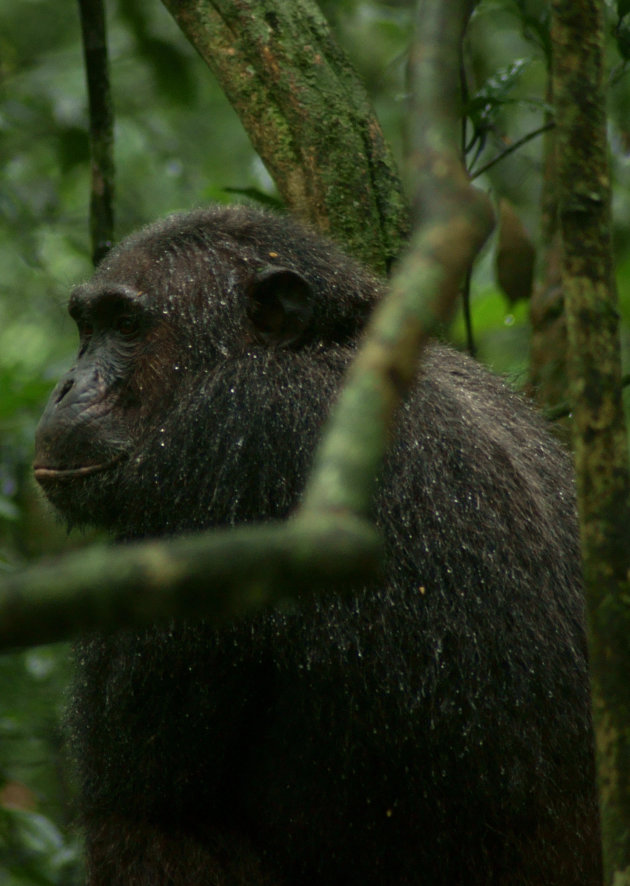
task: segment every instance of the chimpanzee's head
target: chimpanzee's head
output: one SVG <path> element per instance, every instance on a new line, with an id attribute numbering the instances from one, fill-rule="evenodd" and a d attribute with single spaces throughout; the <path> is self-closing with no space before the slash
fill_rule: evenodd
<path id="1" fill-rule="evenodd" d="M 257 497 L 242 510 L 218 507 L 216 483 L 227 482 L 232 447 L 243 449 L 246 439 L 248 464 L 241 460 L 241 470 L 263 470 L 277 456 L 268 449 L 273 435 L 302 434 L 291 443 L 296 454 L 309 447 L 294 416 L 284 428 L 279 414 L 286 412 L 286 398 L 295 402 L 291 411 L 319 425 L 339 379 L 338 365 L 344 364 L 378 292 L 378 283 L 330 244 L 297 226 L 291 219 L 241 207 L 216 207 L 168 218 L 133 235 L 107 255 L 91 280 L 73 290 L 68 309 L 78 328 L 80 343 L 76 362 L 53 391 L 36 433 L 35 476 L 48 496 L 70 522 L 93 523 L 131 534 L 152 534 L 172 529 L 261 516 Z M 154 497 L 169 499 L 172 506 L 150 519 Z M 137 496 L 143 497 L 146 519 L 139 519 Z M 291 496 L 285 495 L 277 509 L 284 510 Z M 319 383 L 321 392 L 303 390 Z M 278 422 L 275 434 L 271 433 L 275 412 Z M 303 380 L 305 362 L 311 367 Z"/>

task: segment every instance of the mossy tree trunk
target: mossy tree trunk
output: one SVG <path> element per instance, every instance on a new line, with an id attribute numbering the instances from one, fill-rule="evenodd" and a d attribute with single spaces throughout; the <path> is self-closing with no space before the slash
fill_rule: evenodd
<path id="1" fill-rule="evenodd" d="M 609 176 L 602 77 L 603 67 L 603 0 L 554 0 L 552 5 L 553 87 L 557 127 L 558 199 L 563 258 L 562 281 L 567 313 L 569 386 L 575 426 L 573 430 L 585 578 L 590 624 L 591 655 L 601 794 L 606 880 L 619 886 L 630 881 L 630 566 L 627 441 L 622 406 L 619 325 L 612 261 Z"/>
<path id="2" fill-rule="evenodd" d="M 254 146 L 274 180 L 286 205 L 295 213 L 341 243 L 356 256 L 379 271 L 385 271 L 400 252 L 408 232 L 407 209 L 398 172 L 362 82 L 335 41 L 315 0 L 162 0 L 183 31 L 215 75 L 238 114 Z"/>

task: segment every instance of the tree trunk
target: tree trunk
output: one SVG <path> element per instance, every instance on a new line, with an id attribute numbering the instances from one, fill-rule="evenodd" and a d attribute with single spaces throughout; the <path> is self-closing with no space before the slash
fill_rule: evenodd
<path id="1" fill-rule="evenodd" d="M 242 0 L 238 3 L 228 0 L 162 0 L 190 41 L 214 73 L 243 123 L 254 146 L 274 180 L 287 207 L 323 232 L 329 234 L 357 257 L 379 271 L 385 271 L 397 257 L 408 233 L 407 209 L 398 172 L 364 88 L 342 50 L 337 46 L 317 5 L 311 0 Z"/>
<path id="2" fill-rule="evenodd" d="M 627 441 L 622 407 L 619 323 L 612 261 L 609 177 L 602 78 L 603 60 L 603 0 L 554 0 L 552 7 L 553 87 L 557 126 L 558 198 L 563 252 L 562 282 L 567 312 L 569 385 L 574 419 L 574 439 L 585 581 L 590 621 L 591 656 L 599 766 L 606 880 L 619 886 L 630 881 L 630 613 L 628 608 L 630 567 Z"/>

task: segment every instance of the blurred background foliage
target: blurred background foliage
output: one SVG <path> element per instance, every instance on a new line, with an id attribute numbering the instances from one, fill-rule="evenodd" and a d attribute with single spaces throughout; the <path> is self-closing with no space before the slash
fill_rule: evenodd
<path id="1" fill-rule="evenodd" d="M 88 211 L 89 168 L 86 101 L 77 9 L 53 0 L 0 0 L 0 571 L 17 568 L 30 560 L 84 541 L 66 534 L 41 504 L 30 475 L 34 426 L 55 379 L 71 361 L 76 337 L 64 307 L 70 287 L 90 274 Z M 275 197 L 274 185 L 254 153 L 238 119 L 211 76 L 158 0 L 112 0 L 108 7 L 109 44 L 116 119 L 116 237 L 163 214 L 216 201 L 243 199 L 254 194 Z M 62 732 L 64 694 L 69 681 L 68 648 L 58 645 L 0 658 L 0 880 L 4 885 L 81 883 L 80 852 L 70 813 L 73 787 Z M 543 124 L 548 55 L 547 4 L 544 0 L 483 0 L 472 21 L 465 54 L 469 79 L 467 142 L 473 171 Z M 339 40 L 363 78 L 397 157 L 402 160 L 405 138 L 405 69 L 412 14 L 410 1 L 327 0 L 321 4 Z M 630 314 L 630 90 L 626 60 L 630 55 L 630 15 L 618 16 L 626 7 L 612 0 L 608 6 L 610 139 L 614 180 L 615 237 L 624 344 L 628 338 Z M 520 385 L 528 363 L 529 322 L 527 301 L 509 302 L 494 280 L 494 240 L 486 248 L 472 281 L 471 307 L 478 357 Z M 539 246 L 542 139 L 536 137 L 495 165 L 478 180 L 496 198 L 508 201 L 535 248 Z M 448 334 L 459 345 L 465 344 L 464 323 L 459 316 Z"/>

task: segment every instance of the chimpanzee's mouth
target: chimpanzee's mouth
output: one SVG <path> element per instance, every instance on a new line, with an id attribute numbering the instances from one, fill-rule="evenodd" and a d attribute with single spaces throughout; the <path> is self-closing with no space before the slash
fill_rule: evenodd
<path id="1" fill-rule="evenodd" d="M 39 482 L 51 480 L 69 480 L 81 478 L 106 471 L 110 469 L 128 455 L 125 451 L 117 455 L 108 461 L 99 463 L 67 468 L 56 468 L 35 464 L 34 467 L 34 473 L 35 479 Z"/>

